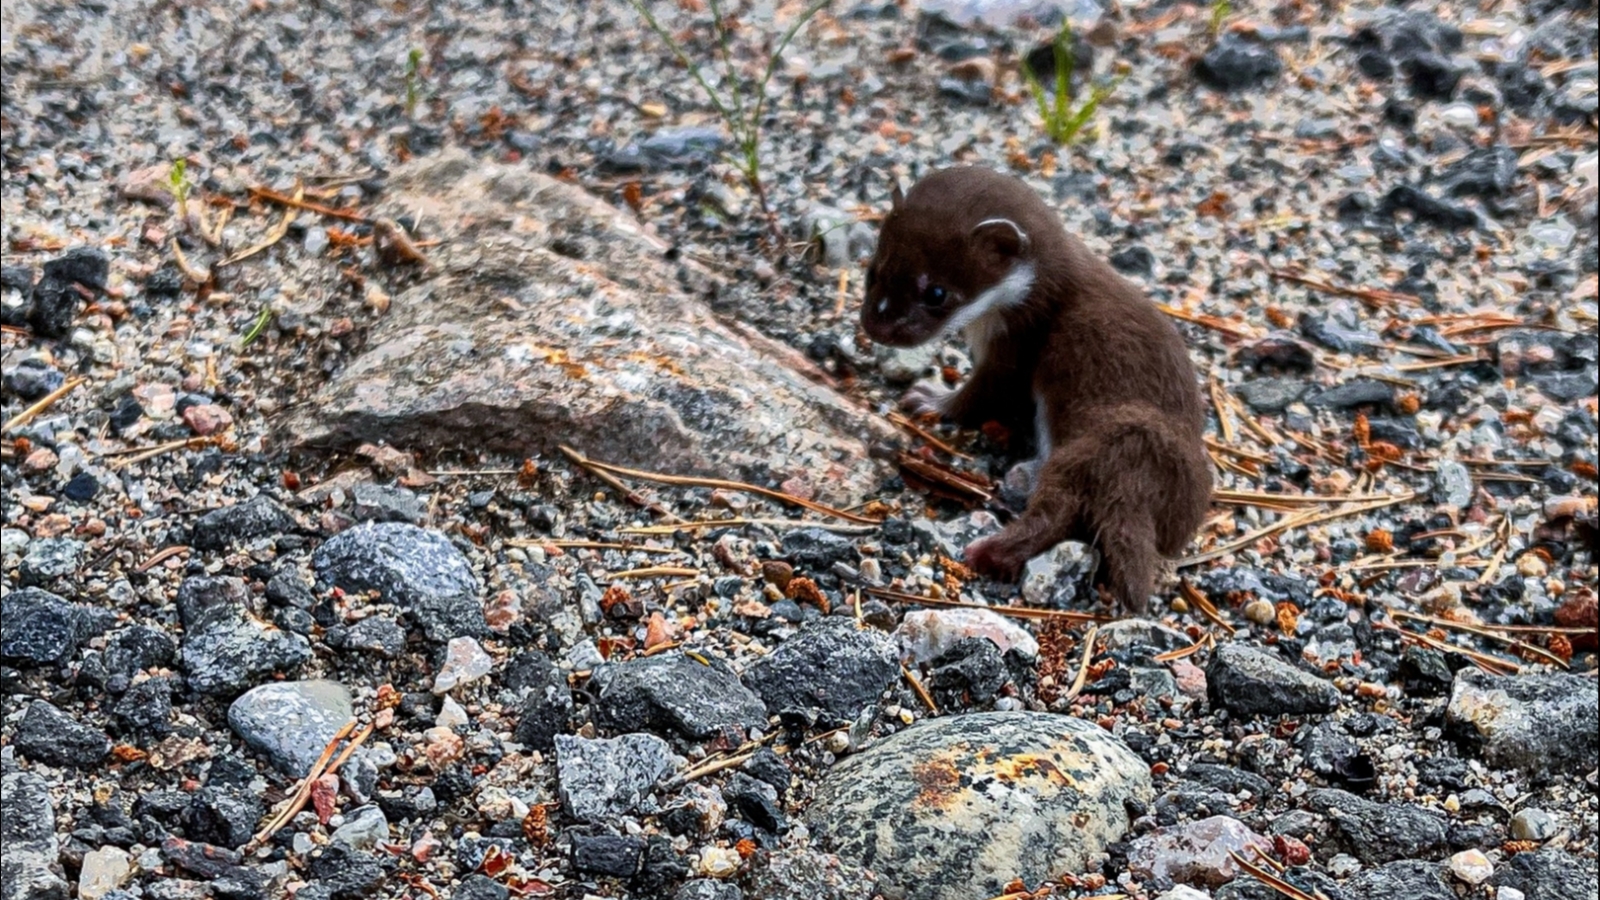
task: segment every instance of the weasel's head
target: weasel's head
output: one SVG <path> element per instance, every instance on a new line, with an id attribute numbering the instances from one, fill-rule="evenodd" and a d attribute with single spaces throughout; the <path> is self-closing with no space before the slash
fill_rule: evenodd
<path id="1" fill-rule="evenodd" d="M 908 348 L 957 331 L 983 317 L 1023 303 L 1032 288 L 1034 269 L 1031 259 L 1029 234 L 1014 220 L 1003 216 L 975 217 L 970 208 L 959 208 L 959 191 L 951 192 L 944 183 L 955 170 L 946 170 L 916 184 L 906 196 L 895 186 L 891 208 L 881 227 L 875 252 L 867 271 L 861 321 L 866 334 L 877 343 Z"/>

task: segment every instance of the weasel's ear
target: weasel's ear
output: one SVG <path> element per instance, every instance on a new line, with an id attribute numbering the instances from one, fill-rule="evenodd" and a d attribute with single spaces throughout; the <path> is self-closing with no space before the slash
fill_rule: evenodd
<path id="1" fill-rule="evenodd" d="M 891 193 L 891 210 L 898 209 L 903 202 L 904 196 L 899 180 L 895 178 Z"/>
<path id="2" fill-rule="evenodd" d="M 1026 253 L 1030 243 L 1028 236 L 1014 221 L 1002 218 L 992 218 L 980 222 L 972 229 L 971 238 L 978 246 L 986 248 L 1003 258 L 1016 258 Z"/>

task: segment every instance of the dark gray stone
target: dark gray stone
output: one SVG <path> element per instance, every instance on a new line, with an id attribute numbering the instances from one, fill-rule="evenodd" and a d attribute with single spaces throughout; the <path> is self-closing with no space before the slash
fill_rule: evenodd
<path id="1" fill-rule="evenodd" d="M 829 572 L 835 562 L 856 563 L 859 557 L 854 542 L 848 537 L 822 529 L 814 528 L 803 528 L 788 532 L 782 539 L 782 548 L 785 555 L 803 574 Z"/>
<path id="2" fill-rule="evenodd" d="M 1359 378 L 1342 384 L 1316 392 L 1306 399 L 1307 405 L 1314 409 L 1330 409 L 1341 410 L 1365 406 L 1392 407 L 1395 396 L 1394 385 L 1372 379 Z"/>
<path id="3" fill-rule="evenodd" d="M 789 638 L 768 655 L 755 661 L 745 670 L 744 681 L 761 698 L 770 714 L 792 709 L 819 709 L 839 719 L 852 719 L 877 703 L 884 690 L 899 676 L 899 666 L 892 640 L 874 630 L 856 628 L 852 619 L 830 618 L 815 622 Z"/>
<path id="4" fill-rule="evenodd" d="M 986 637 L 968 637 L 958 641 L 932 662 L 927 685 L 941 710 L 968 710 L 988 708 L 1011 678 L 998 646 Z"/>
<path id="5" fill-rule="evenodd" d="M 166 667 L 177 657 L 178 643 L 160 629 L 140 624 L 134 624 L 113 632 L 103 652 L 85 654 L 84 672 L 90 679 L 115 692 L 125 690 L 137 673 L 155 667 Z"/>
<path id="6" fill-rule="evenodd" d="M 111 748 L 111 741 L 104 732 L 78 721 L 47 701 L 35 700 L 29 705 L 17 727 L 12 743 L 17 752 L 30 759 L 50 765 L 81 769 L 92 768 L 102 761 Z"/>
<path id="7" fill-rule="evenodd" d="M 769 833 L 778 834 L 786 829 L 787 823 L 781 807 L 781 797 L 774 786 L 742 772 L 735 772 L 728 780 L 723 790 L 723 795 L 730 809 L 747 822 Z"/>
<path id="8" fill-rule="evenodd" d="M 1378 349 L 1383 343 L 1382 338 L 1373 332 L 1341 323 L 1331 314 L 1302 313 L 1299 319 L 1299 329 L 1304 336 L 1336 352 L 1358 355 Z"/>
<path id="9" fill-rule="evenodd" d="M 1414 185 L 1402 184 L 1394 187 L 1386 194 L 1378 209 L 1379 214 L 1392 218 L 1399 212 L 1409 213 L 1416 222 L 1457 230 L 1471 228 L 1479 224 L 1479 216 L 1474 210 L 1432 196 Z"/>
<path id="10" fill-rule="evenodd" d="M 66 376 L 61 371 L 38 359 L 26 359 L 13 368 L 5 371 L 0 383 L 6 392 L 26 402 L 36 401 L 65 384 Z"/>
<path id="11" fill-rule="evenodd" d="M 516 741 L 534 749 L 546 750 L 552 746 L 555 736 L 566 731 L 574 709 L 572 691 L 563 672 L 541 653 L 529 651 L 518 656 L 507 669 L 506 686 L 522 694 L 521 714 L 515 733 Z"/>
<path id="12" fill-rule="evenodd" d="M 1339 692 L 1330 682 L 1297 668 L 1266 652 L 1240 644 L 1229 643 L 1218 647 L 1206 672 L 1210 701 L 1240 716 L 1299 715 L 1330 712 L 1338 707 Z"/>
<path id="13" fill-rule="evenodd" d="M 69 335 L 83 297 L 76 285 L 94 291 L 104 290 L 109 267 L 109 256 L 95 248 L 77 247 L 58 258 L 44 263 L 41 280 L 33 287 L 32 302 L 27 321 L 37 335 L 46 338 L 61 338 Z"/>
<path id="14" fill-rule="evenodd" d="M 1229 766 L 1205 763 L 1194 763 L 1184 773 L 1185 778 L 1226 794 L 1237 794 L 1248 791 L 1254 798 L 1265 798 L 1273 789 L 1271 783 L 1259 775 Z"/>
<path id="15" fill-rule="evenodd" d="M 0 777 L 0 845 L 5 850 L 0 855 L 0 900 L 67 900 L 69 887 L 58 859 L 55 810 L 51 801 L 48 782 L 33 772 L 12 772 Z"/>
<path id="16" fill-rule="evenodd" d="M 129 688 L 112 709 L 113 719 L 119 733 L 142 739 L 154 739 L 166 736 L 172 731 L 171 720 L 173 712 L 171 682 L 165 678 L 151 678 Z"/>
<path id="17" fill-rule="evenodd" d="M 193 546 L 202 551 L 220 550 L 239 542 L 245 542 L 299 531 L 299 525 L 287 510 L 265 494 L 258 494 L 248 500 L 208 512 L 195 523 L 190 541 Z"/>
<path id="18" fill-rule="evenodd" d="M 1503 145 L 1475 150 L 1448 167 L 1440 174 L 1439 179 L 1445 190 L 1451 196 L 1475 195 L 1489 197 L 1498 197 L 1509 193 L 1515 183 L 1518 166 L 1518 154 L 1514 149 Z"/>
<path id="19" fill-rule="evenodd" d="M 1241 383 L 1233 388 L 1235 394 L 1254 411 L 1267 414 L 1279 413 L 1305 396 L 1310 386 L 1304 381 L 1289 377 L 1263 377 Z"/>
<path id="20" fill-rule="evenodd" d="M 364 900 L 377 894 L 389 877 L 390 865 L 377 855 L 351 849 L 342 844 L 331 844 L 310 864 L 309 871 L 314 885 L 326 889 L 331 900 Z"/>
<path id="21" fill-rule="evenodd" d="M 1445 871 L 1441 864 L 1416 860 L 1401 860 L 1359 872 L 1346 883 L 1345 890 L 1351 900 L 1456 900 L 1456 896 L 1445 876 Z"/>
<path id="22" fill-rule="evenodd" d="M 593 875 L 621 878 L 631 878 L 639 874 L 643 865 L 646 843 L 644 839 L 636 836 L 601 835 L 591 836 L 573 834 L 571 848 L 571 861 L 575 870 Z"/>
<path id="23" fill-rule="evenodd" d="M 453 894 L 454 900 L 507 900 L 509 892 L 505 886 L 494 880 L 482 874 L 472 874 L 464 878 Z"/>
<path id="24" fill-rule="evenodd" d="M 1522 891 L 1526 900 L 1570 900 L 1600 896 L 1600 878 L 1594 858 L 1582 859 L 1560 849 L 1543 849 L 1532 853 L 1519 853 L 1502 863 L 1490 880 L 1493 885 Z"/>
<path id="25" fill-rule="evenodd" d="M 1438 813 L 1405 803 L 1381 803 L 1367 800 L 1342 790 L 1329 788 L 1313 791 L 1308 796 L 1308 805 L 1327 819 L 1329 826 L 1323 835 L 1326 847 L 1333 852 L 1347 853 L 1370 867 L 1396 860 L 1436 857 L 1448 849 L 1447 819 Z"/>
<path id="26" fill-rule="evenodd" d="M 1412 646 L 1405 649 L 1400 660 L 1399 675 L 1406 690 L 1411 695 L 1421 697 L 1441 696 L 1450 690 L 1454 677 L 1442 652 L 1428 648 Z"/>
<path id="27" fill-rule="evenodd" d="M 1205 53 L 1196 64 L 1194 71 L 1197 78 L 1210 87 L 1219 91 L 1236 92 L 1263 85 L 1276 79 L 1284 67 L 1277 51 L 1273 48 L 1226 36 Z"/>
<path id="28" fill-rule="evenodd" d="M 467 558 L 444 535 L 408 524 L 387 522 L 357 525 L 322 543 L 312 558 L 319 580 L 348 592 L 376 591 L 382 601 L 396 604 L 416 620 L 430 640 L 444 642 L 454 637 L 486 635 L 487 627 L 480 599 L 480 584 Z"/>
<path id="29" fill-rule="evenodd" d="M 1137 275 L 1148 278 L 1154 275 L 1155 254 L 1142 244 L 1131 244 L 1111 254 L 1109 260 L 1113 266 L 1125 274 Z"/>
<path id="30" fill-rule="evenodd" d="M 237 849 L 250 840 L 266 813 L 266 806 L 244 786 L 229 784 L 208 784 L 192 794 L 183 816 L 185 831 L 190 839 L 229 849 Z"/>
<path id="31" fill-rule="evenodd" d="M 241 579 L 230 577 L 197 576 L 186 579 L 179 587 L 177 604 L 185 632 L 180 654 L 192 690 L 209 694 L 233 694 L 247 689 L 251 683 L 276 673 L 293 671 L 310 658 L 312 652 L 306 638 L 260 622 L 248 610 L 249 590 Z"/>
<path id="32" fill-rule="evenodd" d="M 352 651 L 369 652 L 386 659 L 395 659 L 403 654 L 406 646 L 406 634 L 404 628 L 394 619 L 381 615 L 374 615 L 363 619 L 351 626 L 345 634 L 344 649 Z"/>
<path id="33" fill-rule="evenodd" d="M 760 699 L 744 686 L 721 659 L 710 656 L 691 657 L 679 651 L 600 667 L 591 679 L 591 686 L 598 694 L 595 719 L 601 726 L 619 732 L 652 731 L 659 734 L 674 734 L 694 741 L 709 738 L 728 726 L 749 730 L 766 722 L 766 710 Z"/>
<path id="34" fill-rule="evenodd" d="M 103 632 L 115 619 L 115 614 L 97 608 L 71 603 L 56 595 L 38 588 L 29 587 L 7 591 L 0 601 L 0 659 L 18 666 L 59 664 L 69 659 L 78 645 Z"/>

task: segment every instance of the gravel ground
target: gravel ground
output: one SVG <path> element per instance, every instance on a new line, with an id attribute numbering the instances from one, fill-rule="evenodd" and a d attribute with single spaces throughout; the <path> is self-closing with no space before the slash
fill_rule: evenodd
<path id="1" fill-rule="evenodd" d="M 0 739 L 3 899 L 254 897 L 936 898 L 1017 895 L 1049 876 L 1056 896 L 1430 898 L 1592 898 L 1600 839 L 1596 723 L 1597 47 L 1595 3 L 1111 5 L 1072 3 L 1091 80 L 1116 87 L 1072 145 L 1045 142 L 1016 61 L 1051 37 L 1052 25 L 952 21 L 964 4 L 836 3 L 797 38 L 775 71 L 762 151 L 768 208 L 720 155 L 729 138 L 688 73 L 625 4 L 211 5 L 117 2 L 95 5 L 12 2 L 1 10 L 4 397 Z M 354 360 L 415 272 L 367 225 L 306 209 L 288 218 L 282 196 L 350 211 L 375 209 L 397 167 L 453 149 L 567 180 L 636 215 L 679 258 L 720 275 L 710 308 L 794 347 L 846 395 L 881 412 L 918 376 L 959 377 L 969 363 L 961 345 L 883 353 L 857 334 L 854 276 L 892 182 L 958 161 L 1007 168 L 1054 200 L 1067 224 L 1176 316 L 1208 384 L 1220 489 L 1214 516 L 1164 589 L 1156 620 L 1088 625 L 1087 559 L 1071 545 L 1035 562 L 1022 590 L 972 581 L 951 556 L 1022 503 L 1025 477 L 1002 433 L 907 435 L 866 508 L 881 526 L 794 527 L 794 509 L 728 489 L 635 486 L 679 516 L 760 521 L 644 535 L 655 518 L 562 457 L 502 458 L 459 445 L 299 452 L 272 424 Z M 774 30 L 771 7 L 741 8 L 729 52 L 746 73 L 760 70 Z M 706 5 L 688 0 L 656 11 L 717 78 Z M 932 462 L 993 482 L 993 500 L 926 491 Z M 1253 846 L 1292 888 L 1271 889 L 1227 854 Z M 950 599 L 1050 609 L 1031 621 L 937 605 Z M 982 712 L 999 750 L 974 752 L 959 714 Z M 305 809 L 253 841 L 304 786 Z M 1056 751 L 1057 769 L 1010 765 Z M 1100 727 L 1061 728 L 1060 712 Z"/>

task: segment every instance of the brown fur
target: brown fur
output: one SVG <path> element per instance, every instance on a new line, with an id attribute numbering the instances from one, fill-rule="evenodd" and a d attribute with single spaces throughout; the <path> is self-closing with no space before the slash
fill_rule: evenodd
<path id="1" fill-rule="evenodd" d="M 1202 441 L 1204 418 L 1196 375 L 1178 330 L 1137 289 L 1062 228 L 1057 215 L 1022 181 L 986 169 L 964 167 L 936 171 L 895 202 L 883 225 L 869 272 L 862 322 L 870 338 L 905 347 L 935 339 L 1021 264 L 1033 266 L 1032 284 L 1010 292 L 1015 303 L 999 305 L 965 329 L 977 363 L 968 381 L 956 392 L 938 400 L 926 387 L 913 388 L 904 401 L 913 409 L 935 409 L 969 428 L 992 418 L 1014 425 L 1043 413 L 1049 441 L 1026 511 L 999 534 L 971 543 L 965 557 L 980 573 L 1015 581 L 1028 560 L 1067 539 L 1091 544 L 1101 552 L 1101 578 L 1128 611 L 1143 612 L 1154 587 L 1160 558 L 1179 554 L 1205 518 L 1211 497 L 1212 469 Z"/>

